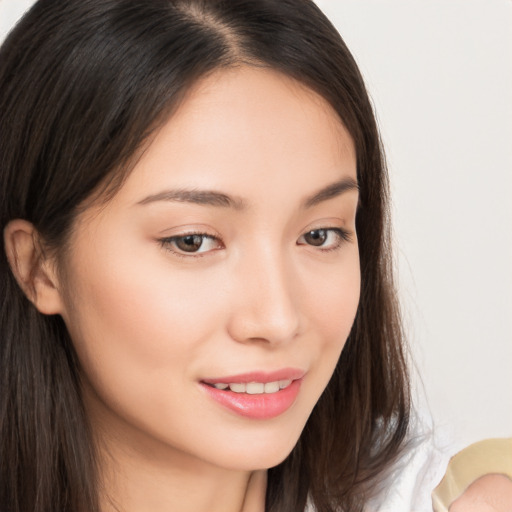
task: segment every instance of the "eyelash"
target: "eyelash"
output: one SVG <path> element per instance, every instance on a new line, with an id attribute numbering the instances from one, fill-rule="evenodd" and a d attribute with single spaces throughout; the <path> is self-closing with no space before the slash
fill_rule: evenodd
<path id="1" fill-rule="evenodd" d="M 202 238 L 202 243 L 207 239 L 217 241 L 219 245 L 223 245 L 220 238 L 206 233 L 197 231 L 197 232 L 192 231 L 183 234 L 170 237 L 166 237 L 158 240 L 163 248 L 171 252 L 178 257 L 189 258 L 200 258 L 213 251 L 195 252 L 187 252 L 172 248 L 174 246 L 175 248 L 176 241 L 182 240 L 188 237 L 198 236 Z M 335 234 L 337 239 L 333 246 L 324 248 L 320 245 L 316 246 L 312 244 L 304 243 L 299 244 L 297 241 L 297 245 L 308 245 L 311 247 L 318 247 L 320 251 L 327 253 L 338 250 L 344 243 L 352 241 L 352 236 L 350 232 L 340 227 L 333 228 L 323 227 L 310 230 L 300 236 L 299 239 L 309 234 L 322 231 Z"/>

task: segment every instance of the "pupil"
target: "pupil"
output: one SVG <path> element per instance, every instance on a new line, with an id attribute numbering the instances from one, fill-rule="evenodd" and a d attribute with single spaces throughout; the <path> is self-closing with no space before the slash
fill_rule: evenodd
<path id="1" fill-rule="evenodd" d="M 179 238 L 176 243 L 179 249 L 188 252 L 195 252 L 201 247 L 202 243 L 202 237 L 199 235 L 189 235 Z"/>
<path id="2" fill-rule="evenodd" d="M 305 238 L 309 245 L 320 246 L 324 244 L 327 238 L 327 235 L 326 230 L 321 229 L 319 230 L 315 230 L 311 231 L 305 235 Z"/>

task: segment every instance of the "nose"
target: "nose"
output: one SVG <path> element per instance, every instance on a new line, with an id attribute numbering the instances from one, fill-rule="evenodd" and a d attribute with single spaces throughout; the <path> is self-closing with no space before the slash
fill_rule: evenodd
<path id="1" fill-rule="evenodd" d="M 243 343 L 264 342 L 270 344 L 277 345 L 293 341 L 301 331 L 301 315 L 299 305 L 299 295 L 297 291 L 297 281 L 294 277 L 293 267 L 279 250 L 267 246 L 239 265 L 236 278 L 236 291 L 233 295 L 232 306 L 228 324 L 228 332 L 234 340 Z"/>

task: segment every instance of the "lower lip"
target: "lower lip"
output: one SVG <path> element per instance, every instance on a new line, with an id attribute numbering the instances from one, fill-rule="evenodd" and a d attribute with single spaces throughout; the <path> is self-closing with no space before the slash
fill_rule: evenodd
<path id="1" fill-rule="evenodd" d="M 201 383 L 202 386 L 209 396 L 226 408 L 242 416 L 254 419 L 270 419 L 278 416 L 282 414 L 290 408 L 294 402 L 299 392 L 302 378 L 293 381 L 289 386 L 275 393 L 267 393 L 253 395 L 245 393 L 237 393 L 227 390 L 220 390 L 214 387 Z"/>

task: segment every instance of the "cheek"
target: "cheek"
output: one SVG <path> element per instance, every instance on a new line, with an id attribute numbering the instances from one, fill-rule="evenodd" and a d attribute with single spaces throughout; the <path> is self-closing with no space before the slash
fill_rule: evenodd
<path id="1" fill-rule="evenodd" d="M 308 348 L 314 359 L 313 369 L 308 378 L 311 385 L 311 392 L 310 399 L 315 402 L 328 384 L 351 330 L 358 307 L 360 295 L 360 273 L 358 252 L 355 248 L 341 265 L 328 269 L 324 272 L 315 272 L 313 277 L 303 283 L 308 286 L 302 290 L 300 296 L 304 298 L 303 310 L 308 312 L 307 324 L 312 333 L 304 338 L 309 344 Z"/>
<path id="2" fill-rule="evenodd" d="M 325 295 L 325 300 L 322 308 L 320 308 L 319 314 L 322 315 L 322 320 L 326 333 L 326 338 L 332 340 L 340 352 L 344 345 L 352 327 L 356 314 L 359 305 L 361 281 L 360 277 L 359 256 L 358 252 L 356 248 L 351 256 L 346 268 L 338 273 L 334 273 L 331 279 L 326 280 Z"/>
<path id="3" fill-rule="evenodd" d="M 72 262 L 73 268 L 81 270 L 73 275 L 71 281 L 73 292 L 69 300 L 67 324 L 84 371 L 95 389 L 116 393 L 129 388 L 134 399 L 140 391 L 141 400 L 154 390 L 156 397 L 162 395 L 162 386 L 172 387 L 187 377 L 186 371 L 194 371 L 189 361 L 194 361 L 202 343 L 216 327 L 217 314 L 207 293 L 209 286 L 207 282 L 198 287 L 188 276 L 173 271 L 158 249 L 152 247 L 149 256 L 145 249 L 138 250 L 134 245 L 123 247 L 122 243 L 114 247 L 104 244 L 101 256 L 85 249 L 81 257 Z"/>
<path id="4" fill-rule="evenodd" d="M 353 249 L 341 266 L 312 273 L 312 277 L 301 294 L 307 302 L 303 309 L 309 312 L 311 322 L 322 335 L 321 338 L 328 344 L 333 344 L 340 349 L 344 344 L 352 326 L 358 306 L 360 295 L 360 275 L 359 262 L 357 250 Z"/>

